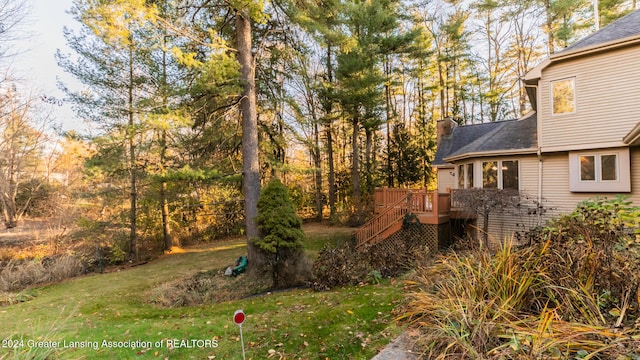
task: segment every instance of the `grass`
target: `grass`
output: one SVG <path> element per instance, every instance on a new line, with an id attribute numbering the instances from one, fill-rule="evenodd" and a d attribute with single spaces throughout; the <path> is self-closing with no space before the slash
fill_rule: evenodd
<path id="1" fill-rule="evenodd" d="M 305 233 L 307 237 L 305 245 L 305 250 L 310 254 L 317 254 L 328 242 L 336 246 L 340 245 L 350 240 L 352 229 L 350 228 L 328 228 L 325 226 L 315 223 L 310 223 L 303 226 Z M 339 229 L 337 232 L 333 231 L 327 231 L 327 229 Z"/>
<path id="2" fill-rule="evenodd" d="M 164 308 L 148 303 L 144 294 L 164 283 L 191 276 L 195 273 L 224 267 L 246 252 L 242 238 L 189 249 L 177 254 L 167 255 L 146 265 L 100 275 L 91 275 L 32 290 L 33 300 L 0 308 L 0 341 L 10 339 L 23 341 L 23 346 L 15 350 L 0 347 L 0 359 L 35 358 L 31 353 L 44 353 L 50 358 L 73 359 L 160 358 L 203 359 L 242 359 L 239 329 L 232 321 L 234 310 L 243 309 L 248 316 L 243 328 L 247 359 L 277 358 L 326 359 L 369 359 L 400 332 L 392 320 L 392 310 L 402 297 L 398 285 L 388 280 L 380 284 L 337 289 L 326 292 L 315 292 L 306 289 L 278 292 L 240 300 L 208 305 L 174 308 Z M 316 234 L 335 233 L 325 241 L 344 241 L 351 230 L 313 225 L 308 232 L 310 243 L 318 245 Z M 109 342 L 148 342 L 137 348 L 108 348 Z M 48 344 L 88 346 L 84 348 L 64 348 L 50 353 L 43 346 Z M 173 349 L 168 344 L 174 339 L 187 341 L 174 343 Z M 37 345 L 34 341 L 49 341 Z"/>

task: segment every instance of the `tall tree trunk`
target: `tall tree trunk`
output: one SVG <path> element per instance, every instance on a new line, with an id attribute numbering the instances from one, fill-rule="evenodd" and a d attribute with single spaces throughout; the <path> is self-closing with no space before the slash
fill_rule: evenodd
<path id="1" fill-rule="evenodd" d="M 366 186 L 366 194 L 373 194 L 373 185 L 372 174 L 373 168 L 372 163 L 373 163 L 372 159 L 373 155 L 373 142 L 374 130 L 366 127 L 365 132 L 366 137 L 365 150 L 366 172 L 365 176 Z"/>
<path id="2" fill-rule="evenodd" d="M 385 58 L 384 66 L 386 79 L 385 84 L 386 123 L 387 153 L 387 186 L 391 188 L 394 186 L 393 160 L 390 155 L 391 150 L 392 146 L 391 137 L 391 89 L 390 90 L 391 65 L 388 54 Z"/>
<path id="3" fill-rule="evenodd" d="M 134 123 L 133 82 L 134 71 L 133 58 L 133 42 L 130 38 L 131 42 L 129 46 L 129 73 L 128 96 L 128 102 L 129 150 L 130 172 L 130 244 L 129 255 L 138 258 L 137 245 L 137 233 L 136 222 L 137 214 L 136 210 L 137 204 L 136 175 L 136 152 Z"/>
<path id="4" fill-rule="evenodd" d="M 7 205 L 7 211 L 8 215 L 7 228 L 14 228 L 18 226 L 18 207 L 16 203 L 16 200 L 19 186 L 18 182 L 17 175 L 20 171 L 14 166 L 14 162 L 12 157 L 11 164 L 12 174 L 9 174 L 9 197 Z"/>
<path id="5" fill-rule="evenodd" d="M 0 198 L 2 207 L 2 211 L 4 223 L 6 228 L 13 228 L 17 226 L 17 223 L 15 213 L 15 207 L 14 203 L 3 194 L 1 194 Z"/>
<path id="6" fill-rule="evenodd" d="M 316 220 L 321 222 L 322 218 L 323 203 L 322 198 L 322 167 L 320 149 L 320 144 L 319 127 L 317 121 L 313 124 L 314 149 L 313 156 L 315 169 L 314 173 L 315 179 L 315 191 L 316 213 Z M 313 119 L 316 119 L 315 115 Z"/>
<path id="7" fill-rule="evenodd" d="M 428 175 L 429 165 L 427 156 L 429 145 L 429 140 L 428 138 L 430 134 L 427 131 L 427 106 L 425 98 L 425 91 L 422 76 L 418 76 L 417 82 L 419 115 L 421 124 L 422 148 L 422 154 L 421 158 L 422 166 L 422 185 L 426 190 L 428 183 Z M 423 66 L 422 60 L 420 63 L 421 70 Z"/>
<path id="8" fill-rule="evenodd" d="M 328 178 L 329 196 L 330 219 L 334 219 L 336 215 L 336 198 L 335 175 L 334 155 L 333 146 L 333 141 L 332 126 L 331 121 L 325 125 L 325 130 L 327 145 Z"/>
<path id="9" fill-rule="evenodd" d="M 546 18 L 546 28 L 548 37 L 548 41 L 547 45 L 549 54 L 553 54 L 555 51 L 555 35 L 553 31 L 553 17 L 551 13 L 551 0 L 545 0 L 544 3 Z"/>
<path id="10" fill-rule="evenodd" d="M 254 273 L 261 268 L 264 262 L 264 258 L 257 247 L 253 244 L 252 239 L 260 236 L 256 220 L 258 214 L 257 205 L 260 194 L 260 178 L 257 115 L 257 107 L 255 77 L 255 67 L 252 49 L 251 20 L 247 9 L 236 11 L 236 31 L 238 46 L 238 59 L 241 69 L 240 75 L 243 86 L 242 98 L 240 103 L 242 114 L 242 145 L 243 167 L 243 188 L 245 200 L 245 228 L 247 241 L 248 263 L 249 270 Z"/>
<path id="11" fill-rule="evenodd" d="M 359 151 L 358 136 L 359 138 L 359 128 L 360 126 L 357 111 L 359 110 L 355 109 L 353 115 L 354 117 L 352 121 L 353 130 L 352 137 L 352 166 L 351 170 L 353 190 L 354 205 L 359 206 L 360 202 L 361 195 L 360 176 L 359 172 L 360 168 Z"/>
<path id="12" fill-rule="evenodd" d="M 160 189 L 161 207 L 163 230 L 163 234 L 165 246 L 167 250 L 170 250 L 173 245 L 173 239 L 171 234 L 171 230 L 169 220 L 169 209 L 167 195 L 167 181 L 162 180 Z M 161 137 L 161 144 L 160 163 L 161 169 L 164 176 L 164 172 L 166 163 L 166 157 L 167 137 L 166 130 L 162 130 Z"/>
<path id="13" fill-rule="evenodd" d="M 167 195 L 167 183 L 164 179 L 166 168 L 167 133 L 164 127 L 161 131 L 160 146 L 160 168 L 163 178 L 161 185 L 160 191 L 161 209 L 164 241 L 166 250 L 170 250 L 173 245 L 173 242 L 169 220 L 169 209 Z M 168 109 L 167 88 L 168 88 L 167 79 L 167 54 L 166 50 L 163 50 L 162 57 L 162 82 L 163 106 L 165 110 Z M 167 41 L 166 29 L 163 38 L 163 49 L 167 49 Z"/>
<path id="14" fill-rule="evenodd" d="M 441 119 L 445 119 L 448 115 L 448 112 L 446 100 L 445 75 L 444 74 L 442 60 L 438 60 L 438 73 L 440 92 Z"/>
<path id="15" fill-rule="evenodd" d="M 325 110 L 325 116 L 327 116 L 327 122 L 325 125 L 325 133 L 327 144 L 328 177 L 329 197 L 330 219 L 334 219 L 336 215 L 336 198 L 335 175 L 334 155 L 333 146 L 332 121 L 333 100 L 332 96 L 326 99 Z M 333 65 L 331 60 L 332 52 L 332 47 L 329 41 L 327 44 L 327 77 L 330 87 L 333 83 Z"/>

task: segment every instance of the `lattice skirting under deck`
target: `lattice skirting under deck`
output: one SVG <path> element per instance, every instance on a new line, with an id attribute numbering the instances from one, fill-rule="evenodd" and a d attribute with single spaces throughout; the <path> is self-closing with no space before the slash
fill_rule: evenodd
<path id="1" fill-rule="evenodd" d="M 428 252 L 432 254 L 437 252 L 441 249 L 449 246 L 451 242 L 451 233 L 450 224 L 446 223 L 438 225 L 430 224 L 411 223 L 406 225 L 400 230 L 378 243 L 371 247 L 388 252 L 398 251 L 400 249 L 407 249 L 414 251 Z"/>

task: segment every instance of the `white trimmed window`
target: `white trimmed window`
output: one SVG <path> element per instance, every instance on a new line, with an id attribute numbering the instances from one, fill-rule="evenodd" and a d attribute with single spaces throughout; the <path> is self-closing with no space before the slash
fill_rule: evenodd
<path id="1" fill-rule="evenodd" d="M 488 189 L 493 189 L 498 188 L 498 161 L 488 161 L 482 163 L 483 175 L 482 180 L 483 188 Z"/>
<path id="2" fill-rule="evenodd" d="M 629 148 L 583 152 L 570 152 L 569 155 L 570 190 L 574 192 L 630 192 L 630 173 Z"/>
<path id="3" fill-rule="evenodd" d="M 555 81 L 551 81 L 551 101 L 552 115 L 558 115 L 575 113 L 576 109 L 576 105 L 575 78 L 564 79 Z"/>
<path id="4" fill-rule="evenodd" d="M 488 161 L 482 162 L 482 187 L 491 189 L 492 188 L 519 190 L 519 160 L 503 160 L 497 161 Z"/>
<path id="5" fill-rule="evenodd" d="M 464 164 L 458 165 L 458 170 L 457 172 L 458 176 L 458 189 L 466 189 L 473 188 L 474 184 L 473 163 Z"/>

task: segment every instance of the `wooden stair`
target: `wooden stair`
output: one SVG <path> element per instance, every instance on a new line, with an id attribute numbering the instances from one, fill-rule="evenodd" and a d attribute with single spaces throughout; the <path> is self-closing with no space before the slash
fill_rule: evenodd
<path id="1" fill-rule="evenodd" d="M 416 215 L 417 219 L 424 224 L 440 224 L 449 220 L 450 198 L 448 193 L 441 194 L 423 189 L 397 189 L 384 188 L 375 190 L 375 216 L 355 232 L 356 242 L 358 249 L 366 244 L 372 245 L 381 242 L 402 228 L 404 217 L 408 214 Z"/>
<path id="2" fill-rule="evenodd" d="M 407 198 L 411 195 L 406 195 L 406 196 L 387 207 L 362 226 L 355 232 L 356 242 L 358 248 L 366 244 L 372 245 L 381 241 L 390 235 L 401 229 L 403 220 L 408 211 Z"/>

